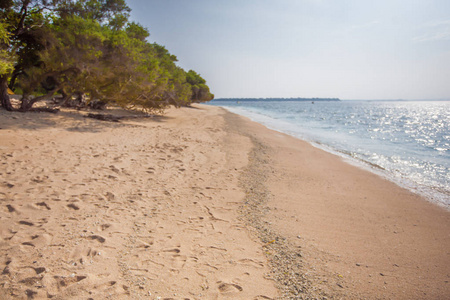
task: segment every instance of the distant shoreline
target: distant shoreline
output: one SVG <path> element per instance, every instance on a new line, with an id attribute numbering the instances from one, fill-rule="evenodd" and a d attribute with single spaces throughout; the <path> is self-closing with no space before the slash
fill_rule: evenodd
<path id="1" fill-rule="evenodd" d="M 227 102 L 238 101 L 242 102 L 261 101 L 289 101 L 306 102 L 310 101 L 325 102 L 329 101 L 350 102 L 358 101 L 371 102 L 446 102 L 450 101 L 450 99 L 351 99 L 329 98 L 218 98 L 210 101 L 211 102 L 215 102 L 222 101 Z"/>
<path id="2" fill-rule="evenodd" d="M 338 98 L 220 98 L 212 100 L 212 102 L 217 101 L 342 101 Z"/>

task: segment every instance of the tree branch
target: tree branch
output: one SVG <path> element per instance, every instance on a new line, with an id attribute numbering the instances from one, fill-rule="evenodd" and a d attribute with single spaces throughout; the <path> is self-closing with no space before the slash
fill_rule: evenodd
<path id="1" fill-rule="evenodd" d="M 25 19 L 28 13 L 28 5 L 30 4 L 31 0 L 25 0 L 22 2 L 22 6 L 20 11 L 21 17 L 18 24 L 15 33 L 13 34 L 17 36 L 20 35 L 24 30 L 24 25 Z"/>

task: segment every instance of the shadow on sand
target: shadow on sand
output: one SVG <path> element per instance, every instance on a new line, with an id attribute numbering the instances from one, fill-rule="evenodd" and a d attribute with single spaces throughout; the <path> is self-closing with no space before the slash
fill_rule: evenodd
<path id="1" fill-rule="evenodd" d="M 85 117 L 91 111 L 78 111 L 74 109 L 64 109 L 57 113 L 41 112 L 26 112 L 24 113 L 15 111 L 11 112 L 4 110 L 0 108 L 0 134 L 2 130 L 28 130 L 49 129 L 56 128 L 74 132 L 100 132 L 107 129 L 134 126 L 139 126 L 140 123 L 144 124 L 150 122 L 165 122 L 171 118 L 161 115 L 155 115 L 149 116 L 139 112 L 133 112 L 121 110 L 106 110 L 100 113 L 108 114 L 123 115 L 133 117 L 129 119 L 126 118 L 118 122 L 104 121 Z"/>

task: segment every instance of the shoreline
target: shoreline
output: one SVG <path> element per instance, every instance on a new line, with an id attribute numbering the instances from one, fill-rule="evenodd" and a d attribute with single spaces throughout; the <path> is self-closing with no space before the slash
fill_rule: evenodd
<path id="1" fill-rule="evenodd" d="M 449 293 L 450 261 L 449 246 L 450 216 L 447 210 L 369 171 L 348 163 L 339 156 L 332 154 L 294 137 L 267 128 L 244 117 L 238 116 L 243 123 L 238 126 L 266 146 L 265 154 L 271 169 L 266 180 L 271 197 L 267 205 L 267 213 L 264 219 L 272 229 L 287 240 L 290 245 L 301 248 L 302 262 L 307 268 L 309 286 L 313 286 L 326 295 L 332 297 L 350 299 L 426 299 L 445 298 Z"/>
<path id="2" fill-rule="evenodd" d="M 112 299 L 145 298 L 202 299 L 286 299 L 290 298 L 401 299 L 427 299 L 444 298 L 450 293 L 449 282 L 450 216 L 447 211 L 373 174 L 346 163 L 340 158 L 293 137 L 272 130 L 222 108 L 206 105 L 196 105 L 191 108 L 170 109 L 164 117 L 115 123 L 86 119 L 79 112 L 63 111 L 58 114 L 19 114 L 0 111 L 1 202 L 0 219 L 0 296 L 15 298 L 44 298 L 51 296 L 55 299 L 99 298 L 109 295 Z"/>
<path id="3" fill-rule="evenodd" d="M 275 126 L 266 124 L 266 121 L 255 121 L 255 116 L 248 116 L 235 111 L 236 107 L 219 106 L 214 104 L 211 105 L 223 108 L 232 113 L 240 115 L 254 122 L 258 123 L 271 130 L 305 141 L 315 147 L 336 156 L 338 156 L 345 160 L 350 164 L 369 171 L 394 183 L 402 188 L 404 188 L 426 199 L 426 200 L 443 208 L 450 212 L 450 204 L 446 202 L 450 195 L 449 191 L 436 186 L 432 187 L 412 181 L 406 176 L 388 171 L 378 164 L 353 156 L 350 151 L 336 149 L 329 145 L 316 141 L 310 137 L 303 136 L 290 133 L 277 128 Z"/>

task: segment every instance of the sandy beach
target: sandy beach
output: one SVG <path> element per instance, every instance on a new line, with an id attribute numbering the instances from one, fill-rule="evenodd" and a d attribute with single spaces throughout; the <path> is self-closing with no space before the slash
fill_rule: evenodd
<path id="1" fill-rule="evenodd" d="M 64 110 L 57 114 L 0 112 L 0 299 L 341 299 L 447 299 L 450 294 L 450 213 L 378 176 L 354 166 L 301 140 L 273 131 L 218 107 L 195 105 L 191 108 L 171 109 L 161 117 L 107 122 L 86 118 L 83 111 Z"/>

